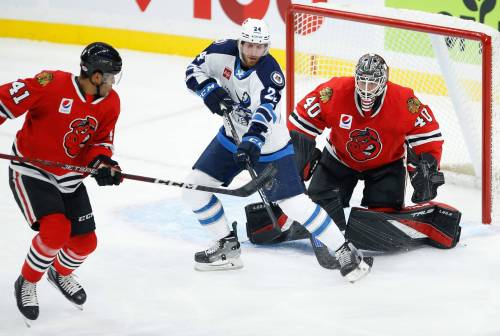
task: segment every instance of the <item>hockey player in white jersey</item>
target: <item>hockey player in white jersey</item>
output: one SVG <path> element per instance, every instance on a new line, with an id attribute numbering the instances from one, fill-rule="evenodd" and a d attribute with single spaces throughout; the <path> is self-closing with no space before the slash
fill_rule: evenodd
<path id="1" fill-rule="evenodd" d="M 340 273 L 350 281 L 355 281 L 369 272 L 372 260 L 363 256 L 351 243 L 346 242 L 344 237 L 327 213 L 307 197 L 294 160 L 294 151 L 285 119 L 280 113 L 281 94 L 285 84 L 284 76 L 278 63 L 269 53 L 270 35 L 265 21 L 249 18 L 243 22 L 240 39 L 215 41 L 195 58 L 187 68 L 186 75 L 187 88 L 202 98 L 211 112 L 222 116 L 225 111 L 231 111 L 230 117 L 239 137 L 240 144 L 233 139 L 231 130 L 223 126 L 196 162 L 187 180 L 192 183 L 215 186 L 228 185 L 245 167 L 248 162 L 258 174 L 271 162 L 279 169 L 271 186 L 265 186 L 264 192 L 269 201 L 277 203 L 288 216 L 301 224 L 316 238 L 334 251 L 340 265 Z M 195 254 L 195 269 L 200 270 L 213 270 L 241 268 L 240 249 L 235 222 L 231 231 L 220 200 L 214 194 L 187 190 L 183 195 L 200 223 L 212 233 L 216 241 L 215 245 L 206 250 Z"/>

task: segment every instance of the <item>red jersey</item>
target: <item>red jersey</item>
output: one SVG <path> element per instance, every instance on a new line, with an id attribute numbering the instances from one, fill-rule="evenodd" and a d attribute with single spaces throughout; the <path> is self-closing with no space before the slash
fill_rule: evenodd
<path id="1" fill-rule="evenodd" d="M 294 130 L 313 137 L 321 134 L 326 127 L 331 129 L 328 140 L 327 148 L 332 155 L 345 165 L 358 171 L 363 171 L 383 166 L 405 156 L 405 140 L 409 142 L 417 154 L 425 152 L 431 153 L 439 162 L 441 157 L 443 141 L 438 123 L 430 108 L 416 98 L 412 89 L 388 82 L 386 89 L 370 115 L 366 115 L 361 108 L 361 104 L 355 93 L 355 84 L 354 77 L 338 77 L 330 80 L 320 85 L 301 100 L 288 118 L 288 126 L 290 130 Z"/>
<path id="2" fill-rule="evenodd" d="M 111 157 L 113 152 L 113 141 L 115 124 L 119 115 L 120 107 L 119 95 L 113 90 L 106 96 L 94 100 L 93 96 L 82 93 L 77 82 L 77 77 L 69 73 L 61 71 L 44 71 L 32 78 L 19 80 L 0 86 L 0 122 L 18 117 L 27 112 L 22 129 L 17 132 L 13 150 L 16 155 L 39 159 L 48 160 L 79 166 L 86 166 L 97 156 L 101 154 Z M 12 169 L 28 175 L 55 183 L 61 191 L 69 192 L 77 187 L 84 176 L 75 172 L 69 173 L 61 168 L 14 162 L 11 165 Z"/>

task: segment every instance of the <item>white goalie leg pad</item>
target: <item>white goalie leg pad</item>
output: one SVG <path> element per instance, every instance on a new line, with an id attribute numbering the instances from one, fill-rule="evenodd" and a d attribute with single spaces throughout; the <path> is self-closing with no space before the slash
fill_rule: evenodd
<path id="1" fill-rule="evenodd" d="M 213 235 L 216 241 L 230 234 L 230 230 L 227 219 L 225 215 L 223 207 L 219 199 L 212 193 L 205 192 L 187 189 L 184 189 L 182 195 L 183 201 L 190 206 L 201 225 L 207 228 Z M 188 183 L 217 187 L 222 185 L 222 182 L 199 170 L 194 169 L 186 178 Z"/>
<path id="2" fill-rule="evenodd" d="M 317 239 L 332 250 L 336 250 L 344 244 L 345 238 L 337 226 L 326 212 L 321 207 L 310 200 L 304 193 L 281 201 L 279 202 L 279 206 L 287 216 L 300 223 Z"/>

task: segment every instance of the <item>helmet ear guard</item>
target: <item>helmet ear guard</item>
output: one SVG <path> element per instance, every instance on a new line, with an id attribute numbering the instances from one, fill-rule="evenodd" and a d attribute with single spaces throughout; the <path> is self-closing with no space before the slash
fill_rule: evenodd
<path id="1" fill-rule="evenodd" d="M 364 54 L 359 60 L 355 69 L 355 79 L 356 93 L 364 100 L 373 100 L 384 92 L 388 79 L 389 69 L 384 59 L 380 56 L 376 54 Z"/>

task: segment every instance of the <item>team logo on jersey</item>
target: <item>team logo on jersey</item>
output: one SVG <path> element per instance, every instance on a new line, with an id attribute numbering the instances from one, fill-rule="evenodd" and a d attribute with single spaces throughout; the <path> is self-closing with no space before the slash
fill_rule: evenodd
<path id="1" fill-rule="evenodd" d="M 346 144 L 346 149 L 349 154 L 354 161 L 362 162 L 374 159 L 380 154 L 382 147 L 382 143 L 380 139 L 379 134 L 374 130 L 367 127 L 363 130 L 356 129 L 350 132 L 349 136 L 350 138 Z"/>
<path id="2" fill-rule="evenodd" d="M 214 40 L 213 44 L 222 44 L 226 42 L 228 40 L 226 39 L 220 39 L 215 41 Z"/>
<path id="3" fill-rule="evenodd" d="M 239 96 L 237 92 L 236 93 L 237 98 L 239 102 L 240 107 L 248 108 L 251 104 L 251 102 L 250 95 L 245 91 L 241 97 Z"/>
<path id="4" fill-rule="evenodd" d="M 45 86 L 50 82 L 51 82 L 53 78 L 53 74 L 49 72 L 44 71 L 36 75 L 36 79 L 41 86 Z"/>
<path id="5" fill-rule="evenodd" d="M 353 117 L 351 115 L 341 114 L 339 125 L 340 128 L 347 129 L 351 129 Z"/>
<path id="6" fill-rule="evenodd" d="M 416 97 L 412 97 L 407 100 L 407 107 L 409 112 L 413 114 L 418 113 L 422 104 Z"/>
<path id="7" fill-rule="evenodd" d="M 71 111 L 73 100 L 73 99 L 66 98 L 62 98 L 59 108 L 59 111 L 60 113 L 69 114 Z"/>
<path id="8" fill-rule="evenodd" d="M 231 69 L 230 69 L 227 67 L 225 67 L 223 73 L 223 77 L 227 79 L 228 81 L 231 77 L 232 73 Z"/>
<path id="9" fill-rule="evenodd" d="M 63 143 L 66 153 L 69 157 L 73 158 L 77 156 L 80 152 L 80 151 L 91 138 L 97 129 L 98 123 L 96 119 L 88 115 L 85 119 L 74 119 L 69 126 L 70 130 L 65 135 Z"/>
<path id="10" fill-rule="evenodd" d="M 271 78 L 272 82 L 279 86 L 283 86 L 284 84 L 284 79 L 282 75 L 277 71 L 275 71 L 271 73 Z"/>
<path id="11" fill-rule="evenodd" d="M 326 87 L 320 91 L 320 99 L 322 103 L 327 103 L 330 99 L 332 97 L 333 91 L 330 87 Z"/>
<path id="12" fill-rule="evenodd" d="M 252 111 L 248 108 L 251 104 L 251 100 L 249 94 L 245 91 L 241 97 L 236 93 L 237 98 L 239 102 L 238 106 L 233 111 L 232 115 L 236 121 L 238 123 L 242 125 L 247 126 L 252 116 Z"/>

